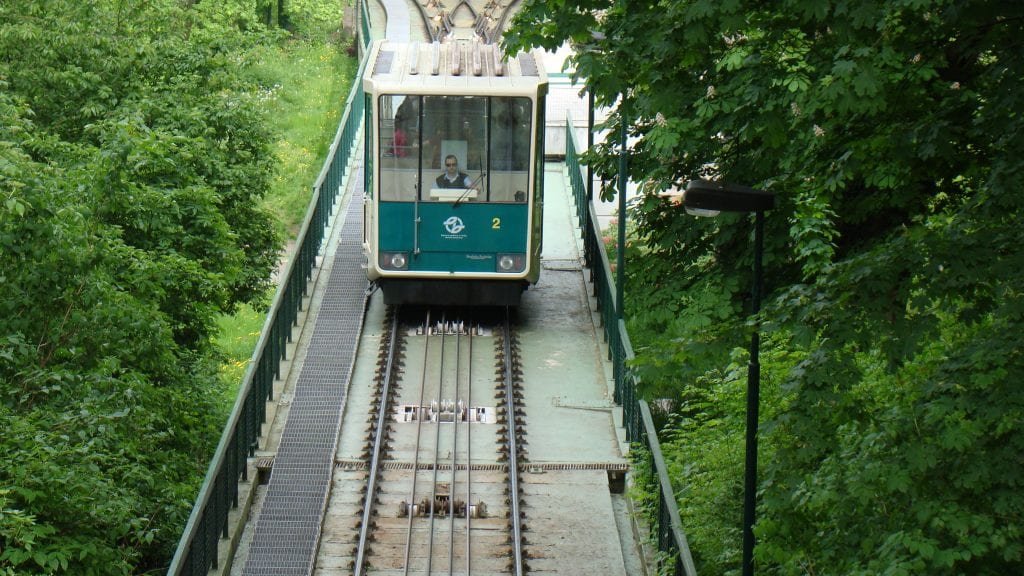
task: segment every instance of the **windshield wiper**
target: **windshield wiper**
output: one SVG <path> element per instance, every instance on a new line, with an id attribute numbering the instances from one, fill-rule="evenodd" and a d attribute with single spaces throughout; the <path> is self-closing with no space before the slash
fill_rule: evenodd
<path id="1" fill-rule="evenodd" d="M 457 198 L 452 207 L 455 208 L 459 206 L 469 195 L 470 191 L 476 190 L 476 187 L 485 176 L 486 172 L 482 172 L 475 180 L 471 182 L 470 186 Z"/>

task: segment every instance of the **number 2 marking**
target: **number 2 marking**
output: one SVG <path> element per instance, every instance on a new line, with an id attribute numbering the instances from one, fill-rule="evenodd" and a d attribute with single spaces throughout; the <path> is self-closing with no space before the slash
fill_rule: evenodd
<path id="1" fill-rule="evenodd" d="M 501 219 L 495 216 L 492 220 L 492 229 L 496 230 L 500 230 L 501 228 Z"/>

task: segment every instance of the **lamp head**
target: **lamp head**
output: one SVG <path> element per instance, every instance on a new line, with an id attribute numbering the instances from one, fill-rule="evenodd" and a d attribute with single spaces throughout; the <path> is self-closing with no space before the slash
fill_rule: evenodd
<path id="1" fill-rule="evenodd" d="M 684 208 L 687 214 L 694 216 L 703 217 L 715 217 L 721 214 L 721 210 L 716 210 L 701 208 L 697 208 L 686 206 Z"/>
<path id="2" fill-rule="evenodd" d="M 705 180 L 691 180 L 687 185 L 682 196 L 684 206 L 688 213 L 703 212 L 696 215 L 716 215 L 721 211 L 744 212 L 758 212 L 774 208 L 774 193 L 739 185 L 729 184 Z"/>
<path id="3" fill-rule="evenodd" d="M 674 188 L 658 193 L 659 197 L 665 198 L 673 205 L 679 205 L 684 204 L 684 198 L 686 193 L 685 189 Z M 684 205 L 687 214 L 704 217 L 714 217 L 720 214 L 720 210 L 711 210 L 700 208 L 696 208 Z"/>

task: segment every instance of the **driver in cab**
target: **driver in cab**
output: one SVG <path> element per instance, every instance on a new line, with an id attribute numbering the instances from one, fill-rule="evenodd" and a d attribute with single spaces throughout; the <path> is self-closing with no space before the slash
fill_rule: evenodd
<path id="1" fill-rule="evenodd" d="M 458 160 L 455 155 L 449 154 L 445 159 L 445 170 L 441 175 L 436 178 L 436 186 L 439 188 L 452 189 L 450 188 L 461 189 L 467 189 L 473 187 L 473 183 L 470 177 L 465 173 L 460 171 L 458 165 Z"/>

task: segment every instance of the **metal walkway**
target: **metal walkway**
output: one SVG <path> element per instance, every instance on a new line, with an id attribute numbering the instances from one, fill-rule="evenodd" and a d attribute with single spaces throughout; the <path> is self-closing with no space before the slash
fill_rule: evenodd
<path id="1" fill-rule="evenodd" d="M 367 281 L 360 270 L 362 221 L 361 193 L 357 190 L 351 195 L 332 269 L 316 319 L 311 340 L 301 369 L 262 507 L 256 524 L 249 555 L 242 574 L 249 576 L 277 576 L 306 575 L 311 573 L 317 547 L 332 474 L 343 409 L 365 310 Z M 356 183 L 361 181 L 358 171 L 354 176 Z"/>
<path id="2" fill-rule="evenodd" d="M 380 0 L 386 13 L 386 28 L 384 37 L 392 41 L 401 42 L 406 42 L 410 40 L 410 19 L 408 2 L 405 0 Z"/>

